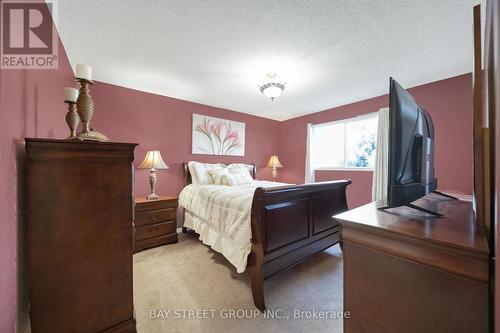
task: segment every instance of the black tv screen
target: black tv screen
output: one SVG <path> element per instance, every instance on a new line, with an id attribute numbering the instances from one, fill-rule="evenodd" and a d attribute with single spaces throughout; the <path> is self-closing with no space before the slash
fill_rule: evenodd
<path id="1" fill-rule="evenodd" d="M 434 173 L 434 128 L 432 120 L 427 111 L 417 103 L 413 97 L 397 82 L 390 78 L 390 104 L 389 117 L 390 121 L 389 142 L 389 158 L 388 189 L 387 206 L 396 207 L 406 205 L 437 189 L 437 180 Z"/>

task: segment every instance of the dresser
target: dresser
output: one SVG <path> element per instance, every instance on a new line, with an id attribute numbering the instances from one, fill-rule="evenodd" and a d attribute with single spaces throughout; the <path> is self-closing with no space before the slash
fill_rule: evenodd
<path id="1" fill-rule="evenodd" d="M 133 164 L 135 144 L 68 141 L 64 140 L 26 139 L 27 178 L 26 183 L 27 215 L 27 248 L 31 327 L 33 332 L 67 333 L 118 332 L 122 333 L 137 332 L 133 313 L 133 287 L 132 264 L 133 236 Z"/>
<path id="2" fill-rule="evenodd" d="M 178 242 L 177 225 L 177 216 L 178 198 L 170 196 L 160 196 L 160 200 L 152 200 L 150 201 L 143 197 L 137 197 L 135 200 L 135 222 L 134 245 L 134 253 L 147 249 L 162 245 L 176 243 Z"/>
<path id="3" fill-rule="evenodd" d="M 475 224 L 472 202 L 461 200 L 450 200 L 431 194 L 415 202 L 419 206 L 444 214 L 445 218 L 435 218 L 407 207 L 401 207 L 383 211 L 378 210 L 376 206 L 384 206 L 384 202 L 374 202 L 333 217 L 341 224 L 341 241 L 343 245 L 344 287 L 344 311 L 350 311 L 350 318 L 344 320 L 344 331 L 361 333 L 477 332 L 489 332 L 488 321 L 488 307 L 489 249 L 484 226 Z"/>

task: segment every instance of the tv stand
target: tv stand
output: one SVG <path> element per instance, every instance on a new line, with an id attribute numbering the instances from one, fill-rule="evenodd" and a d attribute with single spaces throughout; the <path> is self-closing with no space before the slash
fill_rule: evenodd
<path id="1" fill-rule="evenodd" d="M 463 332 L 488 333 L 488 295 L 489 257 L 488 240 L 485 227 L 475 223 L 472 202 L 461 200 L 437 200 L 429 197 L 418 200 L 415 204 L 422 207 L 446 213 L 445 217 L 429 222 L 429 217 L 411 216 L 411 208 L 401 207 L 401 214 L 395 215 L 384 213 L 376 208 L 384 202 L 374 202 L 334 216 L 335 221 L 340 223 L 343 248 L 344 308 L 350 312 L 350 319 L 344 318 L 344 333 L 365 332 L 378 333 Z"/>
<path id="2" fill-rule="evenodd" d="M 378 209 L 383 211 L 391 208 L 395 208 L 399 207 L 404 206 L 423 212 L 434 216 L 438 218 L 442 218 L 445 217 L 444 215 L 415 205 L 410 203 L 407 203 L 409 204 L 398 206 L 392 206 L 388 205 L 380 207 Z M 432 192 L 430 193 L 432 193 L 452 199 L 456 200 L 459 198 L 444 193 L 440 191 L 436 190 Z"/>

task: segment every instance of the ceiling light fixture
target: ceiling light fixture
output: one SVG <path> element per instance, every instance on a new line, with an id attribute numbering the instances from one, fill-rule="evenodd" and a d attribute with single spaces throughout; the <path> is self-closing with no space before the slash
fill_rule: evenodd
<path id="1" fill-rule="evenodd" d="M 260 91 L 267 97 L 271 99 L 273 102 L 275 98 L 281 95 L 285 88 L 285 84 L 277 81 L 275 79 L 277 75 L 276 73 L 269 73 L 267 74 L 268 80 L 269 81 L 261 86 L 260 87 Z"/>

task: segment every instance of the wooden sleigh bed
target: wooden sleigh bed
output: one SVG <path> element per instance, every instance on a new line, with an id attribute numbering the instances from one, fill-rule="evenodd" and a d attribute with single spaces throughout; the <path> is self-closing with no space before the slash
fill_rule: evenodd
<path id="1" fill-rule="evenodd" d="M 338 243 L 340 239 L 339 226 L 332 216 L 347 210 L 346 189 L 351 182 L 350 180 L 333 181 L 298 185 L 291 185 L 268 188 L 257 188 L 253 196 L 251 212 L 251 229 L 252 233 L 251 250 L 248 259 L 248 266 L 251 276 L 251 284 L 253 299 L 256 307 L 262 311 L 265 310 L 265 304 L 263 284 L 265 280 L 281 272 Z M 185 185 L 191 184 L 191 177 L 188 164 L 184 162 L 184 173 Z M 253 168 L 249 171 L 255 180 L 256 171 L 255 165 L 251 164 Z M 187 232 L 185 227 L 182 232 Z"/>

